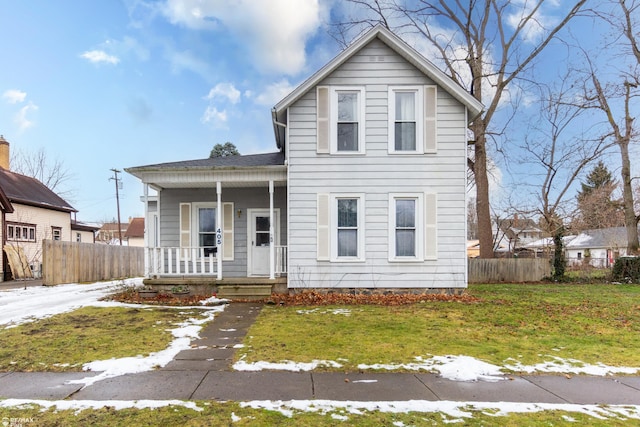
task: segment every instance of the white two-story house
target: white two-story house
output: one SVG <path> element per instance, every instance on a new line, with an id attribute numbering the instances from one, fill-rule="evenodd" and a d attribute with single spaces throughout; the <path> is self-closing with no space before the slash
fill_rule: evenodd
<path id="1" fill-rule="evenodd" d="M 439 69 L 387 29 L 380 26 L 371 29 L 272 108 L 276 153 L 184 161 L 126 168 L 145 184 L 148 279 L 199 280 L 214 286 L 257 278 L 287 290 L 316 289 L 422 291 L 429 289 L 461 290 L 467 285 L 466 232 L 467 124 L 482 111 L 482 105 Z M 151 198 L 149 187 L 158 193 Z"/>

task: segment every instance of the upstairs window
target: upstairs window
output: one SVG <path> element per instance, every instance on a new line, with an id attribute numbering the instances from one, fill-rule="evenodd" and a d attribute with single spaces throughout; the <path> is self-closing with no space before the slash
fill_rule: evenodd
<path id="1" fill-rule="evenodd" d="M 435 153 L 437 149 L 437 131 L 436 120 L 437 86 L 390 86 L 388 92 L 388 149 L 390 154 L 414 154 Z"/>
<path id="2" fill-rule="evenodd" d="M 364 100 L 366 95 L 363 87 L 317 87 L 317 153 L 344 154 L 364 154 L 365 114 Z"/>

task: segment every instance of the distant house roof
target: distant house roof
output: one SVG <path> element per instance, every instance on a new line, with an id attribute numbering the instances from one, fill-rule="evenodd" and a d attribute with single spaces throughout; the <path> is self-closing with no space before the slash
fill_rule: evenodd
<path id="1" fill-rule="evenodd" d="M 218 169 L 226 168 L 231 169 L 248 167 L 273 166 L 280 166 L 284 165 L 284 153 L 280 152 L 270 153 L 246 155 L 240 155 L 181 161 L 126 168 L 124 169 L 129 173 L 138 177 L 138 173 L 158 170 L 207 169 Z"/>
<path id="2" fill-rule="evenodd" d="M 63 199 L 36 179 L 0 168 L 0 187 L 10 202 L 39 207 L 66 212 L 76 212 L 78 211 L 74 208 Z M 0 204 L 2 198 L 0 195 Z"/>
<path id="3" fill-rule="evenodd" d="M 78 231 L 84 231 L 96 233 L 94 232 L 100 229 L 100 227 L 99 226 L 81 222 L 75 220 L 71 222 L 71 230 Z"/>
<path id="4" fill-rule="evenodd" d="M 566 245 L 566 249 L 582 249 L 605 248 L 626 248 L 627 244 L 627 236 L 625 227 L 613 227 L 611 228 L 586 230 L 581 233 L 574 239 Z"/>
<path id="5" fill-rule="evenodd" d="M 137 217 L 131 219 L 128 227 L 124 237 L 127 238 L 144 238 L 144 225 L 145 225 L 143 217 Z"/>

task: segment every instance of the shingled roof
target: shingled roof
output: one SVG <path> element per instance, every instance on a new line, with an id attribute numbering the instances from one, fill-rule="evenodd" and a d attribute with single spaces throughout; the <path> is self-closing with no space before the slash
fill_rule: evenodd
<path id="1" fill-rule="evenodd" d="M 130 173 L 134 173 L 138 171 L 165 169 L 169 170 L 174 169 L 200 169 L 223 168 L 237 168 L 267 166 L 280 166 L 284 165 L 284 153 L 280 152 L 269 153 L 248 155 L 239 155 L 201 159 L 173 162 L 156 164 L 127 168 L 124 169 Z"/>
<path id="2" fill-rule="evenodd" d="M 66 212 L 76 212 L 78 211 L 74 208 L 63 199 L 39 181 L 34 178 L 19 174 L 0 168 L 0 187 L 10 202 L 39 207 Z"/>
<path id="3" fill-rule="evenodd" d="M 137 238 L 144 237 L 144 227 L 145 225 L 143 217 L 136 217 L 131 219 L 128 227 L 125 234 L 125 238 L 130 238 L 128 237 Z"/>

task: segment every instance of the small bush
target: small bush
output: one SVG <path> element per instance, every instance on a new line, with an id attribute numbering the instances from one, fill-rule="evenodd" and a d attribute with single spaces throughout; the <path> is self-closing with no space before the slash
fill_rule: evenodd
<path id="1" fill-rule="evenodd" d="M 616 261 L 613 268 L 612 275 L 613 280 L 616 281 L 630 283 L 640 283 L 640 257 L 619 257 Z"/>

